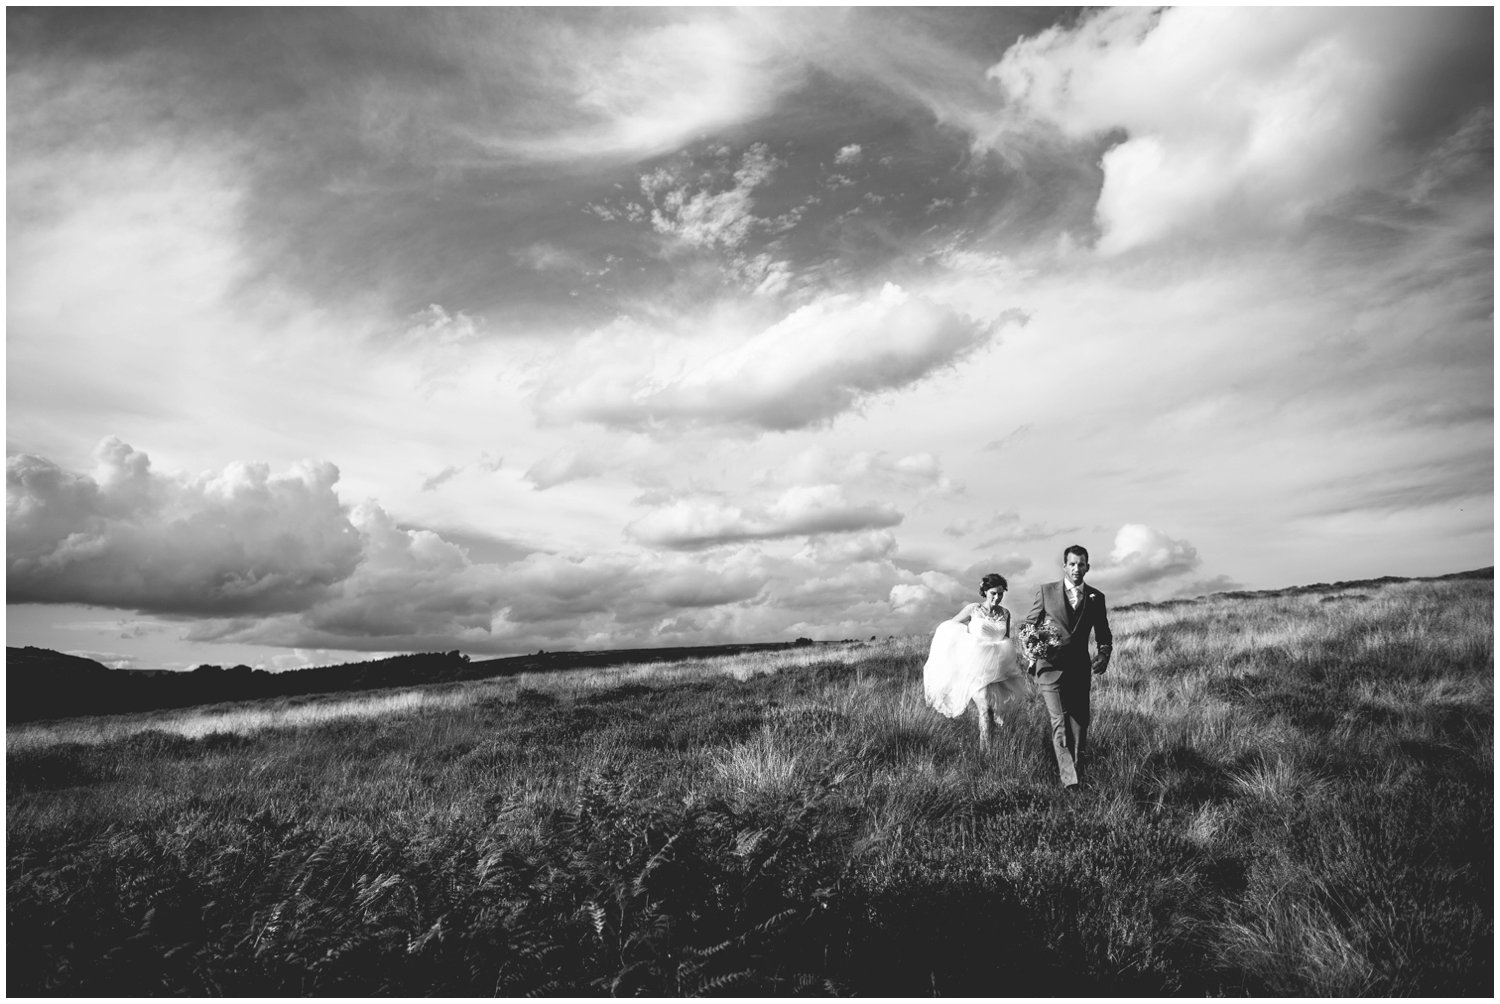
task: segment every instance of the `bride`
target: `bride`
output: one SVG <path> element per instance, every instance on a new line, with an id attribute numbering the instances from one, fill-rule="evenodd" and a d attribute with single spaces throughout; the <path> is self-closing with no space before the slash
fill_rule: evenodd
<path id="1" fill-rule="evenodd" d="M 1003 576 L 993 573 L 983 577 L 980 587 L 981 601 L 965 605 L 956 616 L 937 625 L 924 671 L 924 688 L 927 704 L 950 718 L 960 717 L 972 702 L 978 711 L 980 749 L 988 749 L 992 725 L 1003 725 L 1002 713 L 1021 706 L 1027 690 L 1026 678 L 1010 632 L 1010 612 L 1000 604 L 1008 584 Z"/>

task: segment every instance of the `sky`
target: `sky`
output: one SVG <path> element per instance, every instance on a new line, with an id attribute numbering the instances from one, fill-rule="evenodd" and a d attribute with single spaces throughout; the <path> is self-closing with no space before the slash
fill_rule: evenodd
<path id="1" fill-rule="evenodd" d="M 49 647 L 126 669 L 246 664 L 273 670 L 455 648 L 476 659 L 532 652 L 850 638 L 931 632 L 1000 571 L 1019 614 L 1076 542 L 1112 606 L 1233 590 L 1463 571 L 1493 564 L 1493 12 L 1491 8 L 647 8 L 7 9 L 6 644 Z"/>

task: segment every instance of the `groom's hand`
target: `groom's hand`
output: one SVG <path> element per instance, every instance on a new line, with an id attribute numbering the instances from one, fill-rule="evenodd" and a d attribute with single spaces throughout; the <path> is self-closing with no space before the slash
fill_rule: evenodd
<path id="1" fill-rule="evenodd" d="M 1102 651 L 1096 655 L 1092 661 L 1091 668 L 1094 675 L 1102 675 L 1106 670 L 1109 664 L 1111 655 L 1110 651 Z"/>

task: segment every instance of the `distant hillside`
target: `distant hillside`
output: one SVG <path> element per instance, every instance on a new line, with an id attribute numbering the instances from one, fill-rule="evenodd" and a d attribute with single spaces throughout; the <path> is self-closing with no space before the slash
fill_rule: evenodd
<path id="1" fill-rule="evenodd" d="M 410 654 L 375 660 L 273 673 L 242 665 L 231 667 L 201 666 L 187 673 L 152 670 L 112 670 L 92 660 L 44 649 L 7 647 L 6 663 L 7 722 L 19 722 L 88 715 L 111 714 L 224 702 L 322 693 L 426 685 L 533 672 L 694 659 L 814 644 L 806 638 L 796 642 L 576 652 L 540 652 L 530 655 L 474 661 L 459 652 Z M 1304 585 L 1277 590 L 1217 593 L 1220 598 L 1274 597 L 1378 587 L 1397 582 L 1495 578 L 1493 566 L 1424 580 L 1396 577 Z M 1118 610 L 1178 606 L 1202 601 L 1198 598 L 1121 605 Z"/>
<path id="2" fill-rule="evenodd" d="M 410 654 L 376 660 L 272 673 L 242 665 L 226 668 L 208 664 L 185 673 L 155 670 L 113 670 L 91 660 L 36 647 L 6 648 L 6 721 L 19 722 L 89 715 L 112 714 L 224 702 L 309 694 L 435 684 L 529 672 L 688 659 L 790 647 L 800 643 L 773 643 L 703 647 L 548 653 L 475 661 L 459 652 Z"/>
<path id="3" fill-rule="evenodd" d="M 1384 585 L 1414 581 L 1448 581 L 1457 580 L 1494 579 L 1494 566 L 1430 577 L 1407 577 L 1387 576 L 1371 579 L 1342 581 L 1294 586 L 1279 589 L 1250 591 L 1238 590 L 1216 592 L 1210 595 L 1220 598 L 1261 598 L 1304 595 L 1312 593 L 1345 591 L 1364 588 L 1373 589 Z M 1110 609 L 1143 609 L 1155 607 L 1166 607 L 1195 603 L 1208 597 L 1201 596 L 1189 599 L 1179 599 L 1121 604 Z"/>
<path id="4" fill-rule="evenodd" d="M 93 660 L 45 649 L 27 646 L 23 647 L 7 647 L 6 671 L 48 672 L 62 674 L 74 674 L 81 679 L 96 677 L 100 673 L 112 673 L 112 670 Z"/>

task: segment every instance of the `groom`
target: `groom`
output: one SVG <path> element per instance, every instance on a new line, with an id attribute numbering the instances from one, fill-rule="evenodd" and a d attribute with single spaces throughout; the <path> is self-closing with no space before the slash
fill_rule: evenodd
<path id="1" fill-rule="evenodd" d="M 1078 783 L 1076 764 L 1083 751 L 1090 717 L 1090 692 L 1092 675 L 1104 673 L 1108 665 L 1112 648 L 1112 634 L 1108 623 L 1104 594 L 1083 582 L 1089 568 L 1087 549 L 1073 544 L 1064 551 L 1063 580 L 1040 586 L 1027 617 L 1028 623 L 1039 624 L 1049 618 L 1062 628 L 1066 643 L 1050 656 L 1038 659 L 1032 668 L 1051 720 L 1052 742 L 1063 786 L 1073 789 Z M 1090 662 L 1089 634 L 1092 630 L 1098 645 L 1098 655 Z"/>

